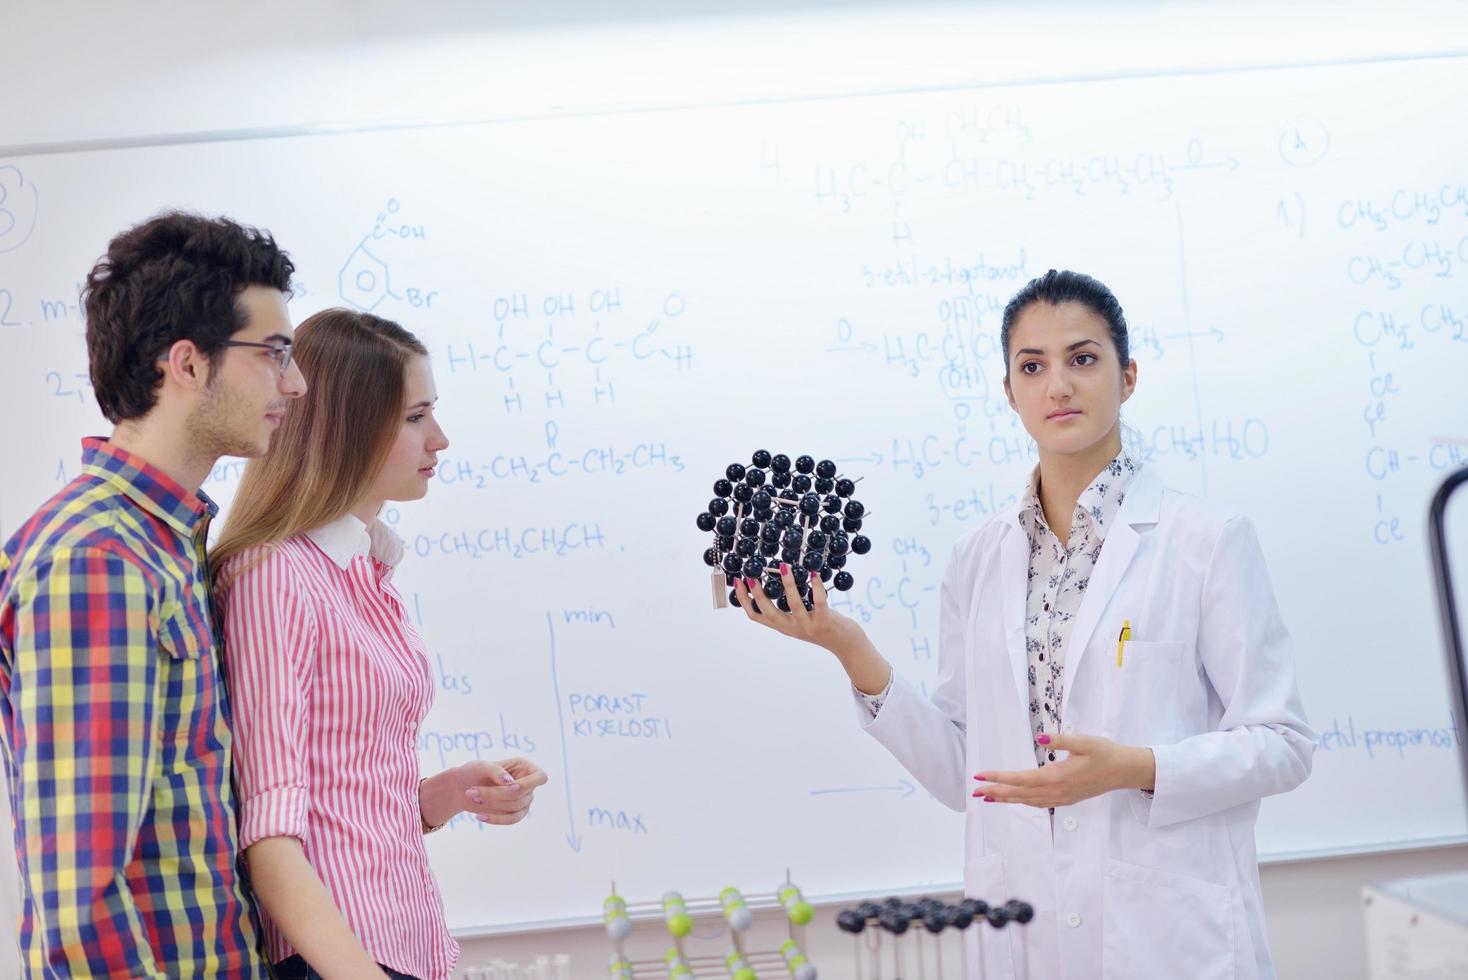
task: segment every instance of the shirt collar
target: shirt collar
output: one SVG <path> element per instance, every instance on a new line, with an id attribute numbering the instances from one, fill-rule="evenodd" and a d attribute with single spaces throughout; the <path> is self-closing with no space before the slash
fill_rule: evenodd
<path id="1" fill-rule="evenodd" d="M 164 521 L 180 533 L 189 537 L 195 536 L 217 512 L 217 506 L 202 490 L 191 493 L 161 470 L 140 457 L 130 453 L 102 437 L 89 437 L 82 440 L 82 472 L 110 484 L 141 507 Z"/>
<path id="2" fill-rule="evenodd" d="M 1141 467 L 1123 448 L 1078 497 L 1075 518 L 1088 521 L 1097 540 L 1104 539 L 1125 498 L 1126 488 Z M 1040 474 L 1038 464 L 1030 476 L 1027 492 L 1022 500 L 1019 515 L 1022 526 L 1032 534 L 1037 527 L 1046 527 L 1038 492 Z"/>
<path id="3" fill-rule="evenodd" d="M 393 569 L 402 559 L 404 552 L 402 540 L 395 532 L 379 519 L 375 518 L 367 525 L 352 514 L 346 514 L 336 520 L 306 533 L 307 537 L 340 568 L 346 569 L 356 556 L 369 556 Z"/>

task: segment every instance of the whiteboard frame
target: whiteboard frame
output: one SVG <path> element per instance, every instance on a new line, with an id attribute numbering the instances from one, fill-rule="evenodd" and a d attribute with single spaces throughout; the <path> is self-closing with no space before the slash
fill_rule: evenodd
<path id="1" fill-rule="evenodd" d="M 0 159 L 99 151 L 373 132 L 486 125 L 513 122 L 802 103 L 857 98 L 1161 78 L 1167 78 L 1460 59 L 1468 59 L 1468 46 L 1428 52 L 1273 62 L 1248 65 L 1191 67 L 1177 66 L 1143 70 L 1026 76 L 901 87 L 881 86 L 856 90 L 802 93 L 781 98 L 754 97 L 613 106 L 568 107 L 563 110 L 435 118 L 386 119 L 160 133 L 134 136 L 0 145 Z"/>
<path id="2" fill-rule="evenodd" d="M 782 98 L 741 98 L 569 108 L 563 110 L 436 118 L 387 119 L 160 133 L 100 139 L 69 140 L 0 145 L 0 162 L 7 159 L 117 150 L 376 132 L 464 127 L 552 119 L 567 119 L 754 106 L 811 103 L 843 99 L 1144 79 L 1169 78 L 1445 60 L 1468 60 L 1468 47 L 1417 53 L 1288 61 L 1236 66 L 1170 67 L 1145 70 L 1013 77 L 905 87 L 880 86 L 867 89 L 798 94 Z M 1438 850 L 1468 845 L 1468 834 L 1260 854 L 1259 865 L 1287 865 L 1371 855 Z M 471 939 L 596 927 L 604 922 L 600 914 L 555 919 L 470 926 L 450 930 L 455 939 Z M 963 886 L 956 882 L 883 890 L 883 896 L 960 895 Z M 870 891 L 807 896 L 813 906 L 833 906 L 872 899 Z M 664 916 L 660 902 L 628 904 L 628 916 L 634 921 L 658 921 Z M 745 895 L 748 906 L 756 912 L 781 908 L 777 895 Z M 720 907 L 717 898 L 688 900 L 691 914 L 717 913 Z"/>
<path id="3" fill-rule="evenodd" d="M 1387 843 L 1261 855 L 1260 865 L 1287 865 L 1369 855 L 1449 849 L 1468 845 L 1468 835 L 1417 839 Z M 490 938 L 544 932 L 555 932 L 601 926 L 605 919 L 599 914 L 580 917 L 464 927 L 450 931 L 456 940 Z M 846 893 L 807 895 L 807 902 L 819 908 L 847 905 L 889 896 L 904 897 L 927 896 L 942 898 L 959 896 L 962 892 L 961 882 L 942 884 Z M 628 919 L 634 922 L 661 922 L 665 915 L 659 900 L 627 904 Z M 746 905 L 754 912 L 779 910 L 782 906 L 776 894 L 744 894 Z M 688 910 L 693 916 L 722 914 L 718 898 L 685 898 Z"/>

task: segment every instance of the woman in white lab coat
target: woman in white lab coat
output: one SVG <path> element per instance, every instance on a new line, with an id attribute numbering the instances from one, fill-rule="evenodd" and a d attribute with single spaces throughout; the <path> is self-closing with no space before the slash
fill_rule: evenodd
<path id="1" fill-rule="evenodd" d="M 753 621 L 831 650 L 850 676 L 862 725 L 939 801 L 966 813 L 964 885 L 970 897 L 1032 902 L 1037 914 L 1028 927 L 966 932 L 971 975 L 982 961 L 984 978 L 1242 980 L 1272 977 L 1257 865 L 1254 828 L 1261 798 L 1295 788 L 1310 772 L 1314 740 L 1298 696 L 1291 648 L 1254 531 L 1247 519 L 1224 505 L 1171 490 L 1121 448 L 1120 407 L 1136 386 L 1121 306 L 1107 288 L 1088 276 L 1054 270 L 1026 285 L 1004 311 L 1005 394 L 1038 448 L 1039 463 L 1020 502 L 957 542 L 942 583 L 938 684 L 929 699 L 889 666 L 856 623 L 832 610 L 817 579 L 812 608 L 781 612 L 751 579 L 736 584 L 741 605 Z M 795 595 L 795 581 L 782 566 L 786 595 Z"/>

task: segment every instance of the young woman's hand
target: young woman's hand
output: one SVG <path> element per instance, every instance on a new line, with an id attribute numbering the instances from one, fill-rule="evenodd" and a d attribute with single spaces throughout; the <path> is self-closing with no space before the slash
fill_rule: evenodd
<path id="1" fill-rule="evenodd" d="M 854 622 L 831 609 L 828 604 L 825 586 L 818 575 L 811 575 L 813 609 L 807 610 L 798 598 L 798 590 L 790 566 L 782 563 L 779 567 L 785 596 L 794 597 L 790 602 L 791 612 L 783 612 L 776 605 L 776 600 L 766 594 L 761 583 L 754 579 L 736 578 L 735 589 L 740 605 L 749 619 L 784 634 L 837 652 L 862 631 Z"/>
<path id="2" fill-rule="evenodd" d="M 532 762 L 522 758 L 514 758 L 499 762 L 479 761 L 467 763 L 456 769 L 463 788 L 463 809 L 483 823 L 497 825 L 512 825 L 525 818 L 529 811 L 535 789 L 549 781 L 547 774 Z"/>
<path id="3" fill-rule="evenodd" d="M 1038 768 L 1012 772 L 985 772 L 974 775 L 981 784 L 972 794 L 991 802 L 1017 803 L 1042 808 L 1067 806 L 1104 793 L 1121 789 L 1151 790 L 1155 783 L 1155 757 L 1149 748 L 1122 745 L 1101 737 L 1081 735 L 1039 735 L 1036 739 L 1037 744 L 1070 753 L 1067 758 Z"/>
<path id="4" fill-rule="evenodd" d="M 798 590 L 790 567 L 782 562 L 779 568 L 785 595 L 796 597 L 789 613 L 781 611 L 759 582 L 753 579 L 735 578 L 735 591 L 744 612 L 749 619 L 784 635 L 818 645 L 835 654 L 855 687 L 866 694 L 880 694 L 891 680 L 891 668 L 875 649 L 861 627 L 852 620 L 836 612 L 828 605 L 825 585 L 818 576 L 812 576 L 812 608 L 808 611 L 798 597 Z"/>

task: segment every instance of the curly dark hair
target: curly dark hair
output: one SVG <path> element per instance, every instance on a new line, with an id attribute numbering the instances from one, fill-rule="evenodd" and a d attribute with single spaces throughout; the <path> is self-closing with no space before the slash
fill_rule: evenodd
<path id="1" fill-rule="evenodd" d="M 225 219 L 172 210 L 116 235 L 87 278 L 83 293 L 91 380 L 102 412 L 113 423 L 146 415 L 156 405 L 156 389 L 163 376 L 156 362 L 179 340 L 191 340 L 211 360 L 221 343 L 246 326 L 247 316 L 236 300 L 240 291 L 255 284 L 289 293 L 294 266 L 268 233 Z"/>

